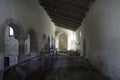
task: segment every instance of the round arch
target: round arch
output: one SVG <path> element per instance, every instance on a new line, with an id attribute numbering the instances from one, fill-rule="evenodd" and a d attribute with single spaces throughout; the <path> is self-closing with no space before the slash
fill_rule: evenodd
<path id="1" fill-rule="evenodd" d="M 19 40 L 19 41 L 24 40 L 25 40 L 26 36 L 27 37 L 24 29 L 22 25 L 17 21 L 11 18 L 10 18 L 6 20 L 5 20 L 1 29 L 1 33 L 2 39 L 1 41 L 2 45 L 2 50 L 4 54 L 5 42 L 4 43 L 5 39 L 5 37 L 4 33 L 5 35 L 5 30 L 7 27 L 8 26 L 12 27 L 14 31 L 15 34 L 15 38 Z"/>
<path id="2" fill-rule="evenodd" d="M 66 32 L 59 32 L 56 36 L 56 46 L 58 49 L 59 50 L 68 50 L 68 36 Z"/>
<path id="3" fill-rule="evenodd" d="M 30 37 L 30 52 L 37 52 L 38 50 L 38 44 L 36 32 L 35 33 L 34 29 L 30 29 L 28 32 L 28 33 Z"/>
<path id="4" fill-rule="evenodd" d="M 24 29 L 22 25 L 17 21 L 11 18 L 10 18 L 6 20 L 5 20 L 3 25 L 1 29 L 3 40 L 4 38 L 4 33 L 7 26 L 11 26 L 14 30 L 15 36 L 16 39 L 20 40 L 21 39 L 25 39 L 27 37 Z"/>
<path id="5" fill-rule="evenodd" d="M 5 56 L 5 48 L 6 50 L 5 44 L 6 46 L 5 39 L 5 33 L 6 29 L 8 26 L 12 28 L 14 31 L 14 38 L 18 40 L 18 45 L 17 45 L 19 49 L 18 50 L 18 57 L 17 55 L 18 59 L 17 62 L 20 58 L 19 59 L 20 55 L 23 55 L 24 51 L 24 41 L 26 37 L 26 34 L 24 29 L 21 24 L 17 21 L 11 18 L 10 18 L 6 20 L 5 20 L 2 27 L 1 28 L 1 40 L 2 48 L 1 46 L 2 50 L 1 50 L 3 54 L 3 59 Z M 5 60 L 4 59 L 4 61 L 5 61 Z M 3 63 L 4 63 L 4 62 L 3 61 Z"/>

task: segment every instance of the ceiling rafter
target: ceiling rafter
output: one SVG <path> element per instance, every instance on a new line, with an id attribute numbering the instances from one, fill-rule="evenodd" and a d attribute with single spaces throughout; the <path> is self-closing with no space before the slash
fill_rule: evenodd
<path id="1" fill-rule="evenodd" d="M 65 10 L 61 10 L 57 9 L 59 10 L 55 9 L 47 8 L 45 6 L 45 10 L 47 10 L 49 14 L 50 13 L 54 13 L 63 15 L 67 16 L 71 17 L 70 16 L 74 19 L 74 18 L 78 20 L 84 17 L 85 17 L 86 14 L 82 14 L 73 12 L 69 12 Z"/>
<path id="2" fill-rule="evenodd" d="M 63 18 L 55 17 L 51 16 L 53 17 L 51 17 L 53 21 L 53 18 L 55 20 L 59 19 L 59 21 L 65 21 L 70 24 L 76 25 L 80 25 L 81 23 L 82 22 L 76 23 L 76 22 L 64 19 Z"/>
<path id="3" fill-rule="evenodd" d="M 75 26 L 79 26 L 80 24 L 79 22 L 79 24 L 71 22 L 72 21 L 67 21 L 63 19 L 52 17 L 52 21 L 55 22 L 59 22 L 63 24 L 66 24 Z"/>
<path id="4" fill-rule="evenodd" d="M 57 25 L 60 25 L 60 27 L 63 27 L 61 26 L 62 25 L 66 26 L 67 28 L 66 29 L 70 29 L 71 28 L 75 30 L 76 28 L 78 28 L 78 26 L 80 26 L 80 25 L 69 24 L 67 22 L 64 22 L 64 21 L 59 21 L 59 20 L 58 21 L 57 20 L 54 20 L 54 19 L 52 20 L 55 23 L 55 25 L 57 26 Z M 58 24 L 56 25 L 56 24 Z"/>
<path id="5" fill-rule="evenodd" d="M 74 5 L 64 1 L 65 2 L 61 1 L 54 1 L 44 0 L 46 1 L 42 1 L 44 2 L 40 4 L 46 6 L 50 7 L 48 6 L 55 8 L 66 9 L 70 9 L 71 10 L 72 9 L 77 11 L 78 10 L 81 12 L 85 12 L 89 10 L 87 6 L 86 8 L 86 5 L 82 5 L 78 4 Z M 60 3 L 61 3 L 61 4 L 60 5 Z"/>
<path id="6" fill-rule="evenodd" d="M 68 24 L 63 24 L 62 22 L 58 22 L 52 21 L 56 23 L 54 24 L 58 23 L 56 24 L 67 26 L 69 29 L 69 27 L 76 28 L 80 25 L 76 26 Z"/>
<path id="7" fill-rule="evenodd" d="M 54 13 L 49 13 L 49 14 L 51 18 L 54 17 L 62 19 L 73 22 L 74 23 L 80 24 L 82 20 L 82 18 L 78 20 L 77 20 L 73 18 L 62 15 L 61 15 Z"/>
<path id="8" fill-rule="evenodd" d="M 72 26 L 70 27 L 63 24 L 57 23 L 55 23 L 55 25 L 60 27 L 65 28 L 67 27 L 67 29 L 75 31 L 76 29 L 76 27 Z"/>
<path id="9" fill-rule="evenodd" d="M 91 0 L 53 0 L 50 2 L 57 2 L 61 4 L 64 4 L 78 7 L 83 7 L 87 8 L 88 7 L 85 7 L 89 5 L 89 1 Z M 42 2 L 50 1 L 48 0 L 41 0 L 40 4 Z"/>
<path id="10" fill-rule="evenodd" d="M 81 20 L 85 17 L 80 16 L 82 17 L 79 16 L 76 16 L 76 17 L 65 14 L 57 13 L 52 12 L 48 12 L 49 16 L 55 15 L 59 15 L 64 17 L 65 15 L 65 18 L 69 17 L 67 18 L 72 19 L 77 22 L 83 21 Z"/>
<path id="11" fill-rule="evenodd" d="M 80 27 L 81 23 L 82 23 L 83 19 L 86 15 L 86 14 L 89 10 L 89 6 L 91 2 L 96 1 L 94 0 L 39 0 L 40 3 L 44 8 L 50 17 L 52 21 L 53 21 L 55 25 L 68 29 L 76 31 L 75 30 L 79 27 Z"/>

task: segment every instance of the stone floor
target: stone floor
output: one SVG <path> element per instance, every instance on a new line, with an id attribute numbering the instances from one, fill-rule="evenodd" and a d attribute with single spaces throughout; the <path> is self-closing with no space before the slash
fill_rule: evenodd
<path id="1" fill-rule="evenodd" d="M 82 59 L 79 57 L 70 57 L 70 56 L 63 53 L 64 54 L 59 55 L 57 62 L 55 63 L 53 72 L 51 73 L 47 80 L 109 80 L 109 79 L 101 74 L 91 66 L 90 62 L 86 59 Z"/>

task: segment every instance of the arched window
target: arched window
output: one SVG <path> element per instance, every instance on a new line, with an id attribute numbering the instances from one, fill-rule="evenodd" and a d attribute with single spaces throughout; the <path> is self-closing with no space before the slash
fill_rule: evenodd
<path id="1" fill-rule="evenodd" d="M 14 32 L 13 28 L 9 26 L 9 36 L 14 36 Z"/>

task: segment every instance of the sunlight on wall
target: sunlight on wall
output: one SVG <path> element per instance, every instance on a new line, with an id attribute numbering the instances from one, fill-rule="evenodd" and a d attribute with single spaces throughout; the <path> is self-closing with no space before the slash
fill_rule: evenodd
<path id="1" fill-rule="evenodd" d="M 57 35 L 56 40 L 56 48 L 59 49 L 59 35 Z"/>
<path id="2" fill-rule="evenodd" d="M 75 45 L 76 41 L 76 36 L 75 32 L 64 28 L 56 27 L 56 31 L 60 32 L 56 35 L 56 47 L 58 51 L 59 49 L 59 35 L 63 33 L 63 32 L 67 34 L 67 47 L 68 45 L 67 50 L 72 50 L 76 51 L 76 43 Z"/>
<path id="3" fill-rule="evenodd" d="M 75 44 L 76 40 L 75 36 L 75 32 L 71 31 L 70 30 L 68 37 L 68 50 L 76 50 L 76 45 Z"/>

